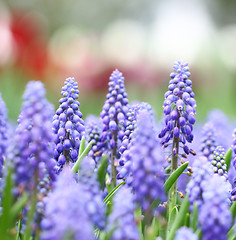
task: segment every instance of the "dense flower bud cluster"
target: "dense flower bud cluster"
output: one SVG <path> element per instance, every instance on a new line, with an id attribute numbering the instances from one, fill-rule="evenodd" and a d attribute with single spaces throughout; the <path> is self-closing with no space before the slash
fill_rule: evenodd
<path id="1" fill-rule="evenodd" d="M 71 174 L 71 169 L 65 168 L 60 175 L 55 185 L 53 192 L 51 192 L 46 200 L 46 204 L 45 217 L 41 224 L 43 231 L 40 239 L 45 240 L 60 240 L 69 239 L 78 240 L 76 239 L 84 240 L 93 239 L 92 228 L 88 215 L 84 207 L 85 205 L 85 201 L 83 192 L 78 185 Z"/>
<path id="2" fill-rule="evenodd" d="M 232 131 L 228 117 L 222 111 L 218 109 L 213 109 L 208 115 L 207 120 L 211 122 L 216 130 L 217 130 L 215 133 L 218 145 L 223 147 L 226 149 L 228 149 L 231 145 L 231 139 Z"/>
<path id="3" fill-rule="evenodd" d="M 176 235 L 174 240 L 196 240 L 198 239 L 197 235 L 195 235 L 191 229 L 186 227 L 182 227 L 176 231 Z"/>
<path id="4" fill-rule="evenodd" d="M 190 74 L 188 64 L 179 61 L 173 66 L 174 72 L 170 74 L 171 79 L 169 82 L 169 90 L 165 94 L 165 100 L 163 105 L 165 118 L 165 126 L 162 130 L 159 135 L 160 138 L 163 138 L 162 143 L 163 147 L 167 147 L 169 142 L 174 139 L 176 139 L 183 144 L 183 149 L 186 154 L 189 154 L 190 151 L 186 143 L 187 142 L 191 143 L 193 139 L 193 133 L 192 135 L 193 126 L 195 122 L 195 118 L 194 116 L 196 112 L 195 108 L 196 106 L 195 95 L 192 89 L 192 82 L 189 78 Z M 176 149 L 173 149 L 173 154 L 175 154 Z"/>
<path id="5" fill-rule="evenodd" d="M 189 182 L 187 186 L 186 192 L 188 193 L 190 205 L 190 211 L 192 211 L 194 206 L 195 202 L 198 207 L 198 209 L 200 209 L 203 203 L 203 199 L 202 197 L 204 186 L 209 183 L 208 182 L 210 178 L 214 173 L 211 165 L 207 158 L 202 156 L 195 160 L 195 161 L 192 168 L 193 169 L 193 173 Z"/>
<path id="6" fill-rule="evenodd" d="M 55 167 L 56 163 L 53 159 L 53 151 L 51 146 L 54 140 L 53 135 L 51 122 L 52 116 L 52 107 L 45 98 L 45 90 L 42 82 L 32 81 L 27 84 L 27 86 L 23 98 L 24 100 L 21 113 L 18 120 L 19 125 L 17 127 L 15 136 L 11 148 L 9 148 L 8 158 L 11 160 L 10 163 L 15 170 L 14 179 L 20 191 L 25 188 L 30 191 L 37 185 L 37 181 L 39 181 L 45 177 L 45 171 L 48 173 L 51 180 L 55 180 Z"/>
<path id="7" fill-rule="evenodd" d="M 213 160 L 211 162 L 213 166 L 214 172 L 215 173 L 221 176 L 223 176 L 227 179 L 228 179 L 227 168 L 227 166 L 225 162 L 225 151 L 223 147 L 222 146 L 218 146 L 215 150 L 213 154 Z"/>
<path id="8" fill-rule="evenodd" d="M 213 175 L 204 186 L 203 195 L 202 193 L 203 200 L 203 204 L 199 212 L 199 218 L 198 216 L 199 221 L 202 231 L 202 240 L 207 240 L 212 239 L 223 240 L 227 239 L 227 233 L 230 227 L 231 221 L 231 213 L 229 208 L 230 204 L 230 190 L 231 186 L 225 179 L 217 175 Z"/>
<path id="9" fill-rule="evenodd" d="M 127 125 L 125 130 L 125 134 L 122 141 L 120 149 L 121 156 L 119 162 L 120 166 L 119 172 L 117 176 L 118 179 L 124 178 L 125 179 L 128 175 L 130 172 L 129 167 L 130 169 L 130 152 L 129 150 L 131 146 L 131 141 L 134 131 L 136 127 L 137 117 L 140 111 L 145 109 L 150 113 L 150 117 L 154 124 L 154 115 L 153 111 L 151 107 L 148 103 L 142 102 L 143 103 L 139 103 L 131 105 L 127 114 L 128 119 L 127 121 Z"/>
<path id="10" fill-rule="evenodd" d="M 128 109 L 128 100 L 127 95 L 124 84 L 124 78 L 121 73 L 117 69 L 110 75 L 110 80 L 108 84 L 109 86 L 109 92 L 106 96 L 106 100 L 104 104 L 103 109 L 100 115 L 103 123 L 103 131 L 101 137 L 102 142 L 107 145 L 107 149 L 109 150 L 119 146 L 119 142 L 123 139 L 124 134 L 124 130 L 126 126 L 127 117 Z"/>
<path id="11" fill-rule="evenodd" d="M 235 172 L 234 170 L 236 170 L 236 127 L 233 131 L 232 138 L 233 136 L 232 148 L 233 154 L 233 158 L 231 164 L 232 164 L 234 168 L 230 168 L 229 171 L 229 179 L 232 174 L 232 180 L 233 178 L 232 183 L 233 187 L 234 187 L 231 193 L 231 200 L 234 201 L 236 200 L 236 184 L 235 186 L 236 181 Z"/>
<path id="12" fill-rule="evenodd" d="M 151 105 L 145 102 L 140 102 L 142 103 L 137 103 L 130 106 L 127 115 L 127 122 L 124 134 L 121 145 L 119 150 L 121 154 L 122 153 L 126 150 L 132 138 L 132 137 L 135 127 L 137 119 L 137 116 L 140 111 L 144 109 L 148 110 L 151 114 L 154 119 L 154 114 Z"/>
<path id="13" fill-rule="evenodd" d="M 102 131 L 102 125 L 101 121 L 98 117 L 91 115 L 92 116 L 88 116 L 85 121 L 85 138 L 87 142 L 87 143 L 92 142 L 93 144 L 90 151 L 89 150 L 88 156 L 92 157 L 96 163 L 97 164 L 101 158 L 102 152 L 100 140 L 100 136 Z"/>
<path id="14" fill-rule="evenodd" d="M 137 120 L 137 126 L 132 139 L 132 145 L 130 149 L 130 165 L 131 175 L 133 179 L 131 183 L 135 194 L 135 201 L 139 203 L 144 210 L 145 211 L 150 210 L 152 202 L 158 199 L 163 202 L 166 198 L 165 192 L 163 187 L 165 176 L 163 168 L 164 158 L 161 149 L 160 145 L 153 130 L 154 128 L 153 123 L 151 120 L 150 113 L 146 110 L 142 110 L 139 114 Z M 127 183 L 132 180 L 127 179 Z"/>
<path id="15" fill-rule="evenodd" d="M 80 143 L 81 138 L 84 133 L 84 122 L 82 118 L 82 114 L 79 109 L 80 104 L 78 100 L 79 93 L 78 86 L 77 82 L 75 82 L 74 78 L 67 78 L 61 92 L 62 97 L 59 101 L 60 105 L 55 114 L 53 118 L 53 130 L 56 135 L 55 143 L 56 147 L 54 151 L 54 156 L 58 163 L 58 172 L 61 170 L 65 163 L 74 162 L 77 160 Z"/>
<path id="16" fill-rule="evenodd" d="M 213 124 L 210 122 L 208 122 L 203 126 L 202 135 L 201 143 L 200 148 L 200 152 L 210 161 L 214 160 L 213 159 L 213 153 L 215 149 L 217 146 L 216 142 L 216 138 L 215 133 L 216 131 Z"/>
<path id="17" fill-rule="evenodd" d="M 111 214 L 108 219 L 108 222 L 107 231 L 112 233 L 110 240 L 123 240 L 125 239 L 140 240 L 137 226 L 135 222 L 134 215 L 134 211 L 135 209 L 133 200 L 133 196 L 129 188 L 123 187 L 117 193 L 114 198 L 113 210 Z"/>
<path id="18" fill-rule="evenodd" d="M 232 149 L 234 154 L 233 161 L 232 160 L 233 164 L 233 165 L 236 171 L 236 127 L 233 131 L 233 135 L 232 133 L 233 138 Z"/>
<path id="19" fill-rule="evenodd" d="M 92 158 L 88 157 L 86 157 L 82 162 L 80 167 L 79 178 L 79 182 L 80 186 L 83 191 L 85 202 L 86 200 L 85 206 L 86 212 L 87 212 L 92 223 L 96 226 L 101 229 L 104 229 L 105 225 L 105 212 L 106 210 L 103 201 L 102 193 L 100 189 L 99 184 L 97 180 L 97 175 L 95 171 L 94 173 L 95 167 L 95 163 Z"/>
<path id="20" fill-rule="evenodd" d="M 6 106 L 0 94 L 0 178 L 2 175 L 2 170 L 7 147 L 8 143 L 9 135 L 9 127 L 7 117 L 7 111 Z"/>

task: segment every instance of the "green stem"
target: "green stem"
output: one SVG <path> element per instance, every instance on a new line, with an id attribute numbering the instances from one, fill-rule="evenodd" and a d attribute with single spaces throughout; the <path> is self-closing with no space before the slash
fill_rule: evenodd
<path id="1" fill-rule="evenodd" d="M 112 183 L 113 187 L 116 187 L 116 184 L 117 172 L 115 164 L 115 160 L 117 156 L 117 131 L 115 131 L 112 135 L 112 139 L 114 139 L 115 143 L 115 145 L 111 152 L 111 171 Z"/>
<path id="2" fill-rule="evenodd" d="M 178 163 L 179 145 L 179 136 L 178 138 L 174 136 L 173 141 L 172 152 L 171 169 L 171 173 L 173 173 L 178 167 Z M 176 181 L 171 188 L 169 192 L 169 217 L 172 210 L 176 205 L 177 189 L 177 179 Z M 175 126 L 177 126 L 180 130 L 179 121 L 179 115 L 175 122 Z M 175 150 L 175 155 L 174 153 Z"/>

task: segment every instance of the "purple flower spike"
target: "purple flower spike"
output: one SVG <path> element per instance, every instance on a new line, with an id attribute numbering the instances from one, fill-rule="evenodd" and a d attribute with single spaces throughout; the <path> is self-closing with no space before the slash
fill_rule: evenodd
<path id="1" fill-rule="evenodd" d="M 197 235 L 195 235 L 191 229 L 186 227 L 181 227 L 181 228 L 177 230 L 176 235 L 174 240 L 196 240 L 198 239 Z"/>
<path id="2" fill-rule="evenodd" d="M 189 197 L 190 207 L 190 211 L 193 211 L 194 203 L 196 203 L 198 207 L 198 209 L 200 209 L 203 203 L 203 199 L 202 195 L 204 187 L 208 182 L 210 178 L 214 173 L 212 167 L 210 163 L 206 158 L 202 156 L 203 157 L 199 157 L 199 159 L 195 160 L 193 166 L 193 173 L 189 182 L 187 186 L 186 192 L 188 193 Z"/>
<path id="3" fill-rule="evenodd" d="M 100 141 L 101 134 L 102 130 L 102 123 L 100 119 L 95 116 L 91 115 L 87 117 L 85 121 L 85 138 L 87 142 L 88 143 L 92 141 L 93 144 L 90 151 L 89 150 L 88 156 L 92 157 L 97 165 L 101 157 L 102 153 L 102 144 Z"/>
<path id="4" fill-rule="evenodd" d="M 37 185 L 38 181 L 44 178 L 47 172 L 51 180 L 55 180 L 55 170 L 56 162 L 52 159 L 53 155 L 52 144 L 54 139 L 51 121 L 53 113 L 53 107 L 45 98 L 45 90 L 43 84 L 38 81 L 30 81 L 27 85 L 23 98 L 24 101 L 22 107 L 21 113 L 18 119 L 19 124 L 16 129 L 16 133 L 12 145 L 9 149 L 8 158 L 11 162 L 15 170 L 15 176 L 14 178 L 19 190 L 23 188 L 28 190 L 31 194 L 33 188 Z"/>
<path id="5" fill-rule="evenodd" d="M 151 120 L 150 113 L 146 110 L 142 110 L 139 114 L 137 120 L 137 126 L 133 137 L 131 142 L 130 155 L 130 165 L 131 179 L 127 179 L 127 183 L 131 183 L 135 194 L 135 201 L 140 204 L 144 211 L 150 211 L 151 206 L 152 202 L 158 199 L 163 202 L 166 198 L 165 192 L 163 186 L 165 178 L 165 174 L 163 169 L 164 159 L 165 159 L 162 153 L 162 150 L 158 141 L 155 134 L 153 122 Z"/>
<path id="6" fill-rule="evenodd" d="M 105 148 L 105 152 L 111 157 L 111 170 L 112 180 L 114 187 L 116 184 L 116 180 L 117 170 L 114 163 L 120 157 L 119 152 L 120 143 L 123 138 L 124 134 L 124 130 L 126 126 L 128 107 L 128 102 L 127 95 L 124 84 L 124 78 L 121 73 L 117 69 L 110 75 L 110 80 L 108 84 L 109 88 L 109 92 L 106 96 L 106 100 L 104 104 L 103 109 L 100 115 L 103 123 L 103 131 L 100 139 L 102 143 L 101 146 Z"/>
<path id="7" fill-rule="evenodd" d="M 113 210 L 111 214 L 108 219 L 107 231 L 112 233 L 110 240 L 122 240 L 127 239 L 138 240 L 140 239 L 138 230 L 134 217 L 134 209 L 135 211 L 133 196 L 129 188 L 123 187 L 117 193 L 114 198 L 114 201 Z"/>
<path id="8" fill-rule="evenodd" d="M 0 94 L 0 178 L 2 175 L 2 171 L 4 160 L 4 158 L 6 154 L 6 150 L 8 145 L 9 135 L 9 127 L 7 117 L 7 111 L 6 106 Z"/>
<path id="9" fill-rule="evenodd" d="M 80 104 L 77 99 L 79 95 L 78 85 L 74 78 L 67 78 L 61 92 L 62 97 L 59 101 L 60 105 L 55 114 L 53 118 L 53 130 L 57 137 L 56 136 L 55 142 L 56 146 L 54 156 L 58 163 L 58 172 L 60 172 L 63 167 L 65 163 L 73 162 L 73 163 L 77 160 L 81 138 L 84 133 L 84 122 L 82 118 L 82 114 L 79 109 Z"/>
<path id="10" fill-rule="evenodd" d="M 215 175 L 208 179 L 208 183 L 204 185 L 203 193 L 202 195 L 203 199 L 203 203 L 201 208 L 199 212 L 199 218 L 198 216 L 199 221 L 202 231 L 202 240 L 207 240 L 212 239 L 223 240 L 227 239 L 227 234 L 231 224 L 231 213 L 229 208 L 230 204 L 230 195 L 231 187 L 229 183 L 223 178 L 217 175 Z"/>
<path id="11" fill-rule="evenodd" d="M 165 121 L 166 125 L 163 129 L 167 128 L 167 129 L 164 135 L 162 130 L 158 137 L 165 139 L 162 141 L 163 147 L 168 147 L 168 142 L 174 139 L 178 142 L 184 137 L 187 141 L 187 142 L 191 143 L 193 139 L 193 133 L 192 135 L 193 126 L 195 122 L 195 118 L 194 116 L 196 112 L 195 108 L 196 106 L 196 102 L 194 98 L 194 94 L 192 90 L 192 81 L 188 78 L 190 75 L 188 64 L 178 61 L 174 66 L 174 72 L 170 74 L 171 78 L 169 82 L 169 89 L 165 95 L 165 100 L 163 105 L 164 109 Z"/>
<path id="12" fill-rule="evenodd" d="M 79 184 L 84 193 L 85 203 L 86 212 L 88 213 L 90 221 L 96 226 L 100 229 L 104 229 L 105 227 L 105 211 L 106 211 L 102 196 L 103 192 L 101 192 L 99 185 L 97 181 L 97 175 L 95 171 L 95 163 L 93 159 L 89 157 L 86 157 L 82 162 L 80 167 L 79 178 Z"/>
<path id="13" fill-rule="evenodd" d="M 75 181 L 71 173 L 70 169 L 65 168 L 59 176 L 54 189 L 49 195 L 46 201 L 45 217 L 42 222 L 41 226 L 43 230 L 40 239 L 45 240 L 63 240 L 68 238 L 71 239 L 77 239 L 84 240 L 93 239 L 93 233 L 92 226 L 90 222 L 88 214 L 85 208 L 85 200 L 83 191 Z"/>
<path id="14" fill-rule="evenodd" d="M 217 146 L 216 142 L 216 138 L 215 133 L 216 131 L 213 124 L 211 122 L 208 122 L 203 126 L 202 135 L 201 143 L 200 147 L 200 151 L 204 156 L 208 158 L 209 161 L 212 161 L 213 159 L 213 153 Z"/>

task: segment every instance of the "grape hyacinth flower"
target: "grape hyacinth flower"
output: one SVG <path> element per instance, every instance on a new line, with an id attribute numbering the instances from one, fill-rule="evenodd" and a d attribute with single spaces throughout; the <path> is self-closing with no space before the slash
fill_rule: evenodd
<path id="1" fill-rule="evenodd" d="M 140 111 L 144 109 L 148 110 L 151 114 L 151 115 L 154 120 L 154 114 L 151 105 L 145 102 L 140 102 L 142 103 L 137 103 L 130 106 L 127 115 L 127 122 L 124 134 L 121 145 L 119 150 L 121 154 L 126 150 L 128 146 L 131 141 L 132 137 L 135 127 L 137 119 L 137 116 Z"/>
<path id="2" fill-rule="evenodd" d="M 106 96 L 106 100 L 104 104 L 103 109 L 100 115 L 103 123 L 103 131 L 101 137 L 101 141 L 105 144 L 108 151 L 111 151 L 111 172 L 112 182 L 115 187 L 116 181 L 117 171 L 116 167 L 119 163 L 118 164 L 119 151 L 118 153 L 120 143 L 123 138 L 124 134 L 124 130 L 126 126 L 128 107 L 127 108 L 128 103 L 127 94 L 125 89 L 124 82 L 124 78 L 121 73 L 117 69 L 111 74 L 109 84 L 108 82 L 109 88 L 109 92 Z"/>
<path id="3" fill-rule="evenodd" d="M 2 171 L 4 160 L 5 154 L 6 156 L 6 151 L 8 143 L 8 142 L 9 136 L 8 138 L 9 127 L 7 117 L 7 111 L 6 106 L 2 98 L 1 93 L 0 95 L 0 177 L 2 177 Z"/>
<path id="4" fill-rule="evenodd" d="M 127 115 L 127 125 L 125 130 L 125 134 L 122 141 L 120 148 L 121 157 L 120 158 L 119 163 L 121 167 L 120 166 L 119 172 L 117 176 L 118 179 L 126 179 L 130 173 L 130 169 L 129 171 L 130 165 L 130 152 L 129 150 L 131 146 L 131 142 L 134 131 L 136 127 L 137 117 L 140 111 L 141 111 L 145 109 L 150 113 L 151 120 L 152 118 L 153 123 L 155 122 L 154 115 L 153 111 L 151 107 L 148 103 L 143 102 L 141 103 L 137 103 L 130 106 Z"/>
<path id="5" fill-rule="evenodd" d="M 208 113 L 207 120 L 211 122 L 213 122 L 212 123 L 217 131 L 215 132 L 217 141 L 217 144 L 227 149 L 231 146 L 231 140 L 232 130 L 234 129 L 231 129 L 229 120 L 225 113 L 218 109 L 215 109 Z"/>
<path id="6" fill-rule="evenodd" d="M 236 170 L 236 127 L 233 131 L 233 135 L 232 133 L 233 139 L 232 147 L 233 153 L 233 159 L 231 164 L 232 164 L 235 170 Z M 236 200 L 236 185 L 235 187 L 236 181 L 236 177 L 233 178 L 233 182 L 232 184 L 234 187 L 231 193 L 231 200 L 234 201 Z M 231 175 L 235 175 L 234 172 L 236 172 L 231 170 L 233 169 L 229 169 L 229 176 Z"/>
<path id="7" fill-rule="evenodd" d="M 84 122 L 82 118 L 82 114 L 79 109 L 80 102 L 77 100 L 79 95 L 78 85 L 74 78 L 67 78 L 61 92 L 62 97 L 59 101 L 60 105 L 55 114 L 53 118 L 53 130 L 57 137 L 55 141 L 56 147 L 54 152 L 54 156 L 58 163 L 58 172 L 60 172 L 66 162 L 67 163 L 71 162 L 73 163 L 77 161 L 80 144 L 80 141 L 84 132 Z"/>
<path id="8" fill-rule="evenodd" d="M 218 146 L 215 150 L 213 154 L 213 160 L 211 162 L 213 166 L 214 173 L 215 173 L 221 176 L 224 176 L 226 180 L 228 179 L 227 166 L 225 162 L 225 151 L 223 147 L 222 146 Z"/>
<path id="9" fill-rule="evenodd" d="M 97 165 L 101 158 L 102 152 L 100 140 L 100 138 L 102 130 L 102 124 L 101 119 L 95 116 L 91 115 L 87 117 L 85 121 L 85 138 L 87 143 L 92 142 L 93 144 L 88 154 L 91 158 L 93 158 L 96 164 Z"/>
<path id="10" fill-rule="evenodd" d="M 208 122 L 203 126 L 202 135 L 201 143 L 200 147 L 200 151 L 204 156 L 208 158 L 209 161 L 212 161 L 213 159 L 213 153 L 217 146 L 216 141 L 216 137 L 215 133 L 216 131 L 214 126 L 211 122 Z"/>
<path id="11" fill-rule="evenodd" d="M 182 227 L 176 231 L 176 235 L 174 240 L 198 240 L 198 239 L 197 235 L 194 234 L 192 230 L 192 229 L 186 227 Z"/>
<path id="12" fill-rule="evenodd" d="M 214 174 L 213 169 L 210 162 L 208 161 L 206 157 L 202 156 L 201 156 L 197 159 L 196 159 L 192 167 L 193 173 L 187 187 L 186 191 L 188 195 L 190 204 L 190 211 L 193 211 L 194 204 L 195 202 L 198 208 L 199 209 L 200 209 L 203 203 L 203 197 L 202 197 L 204 186 L 209 183 L 208 182 L 212 175 Z"/>
<path id="13" fill-rule="evenodd" d="M 227 233 L 230 227 L 231 221 L 231 213 L 229 208 L 230 204 L 230 190 L 231 186 L 225 179 L 216 174 L 209 178 L 207 184 L 204 185 L 203 194 L 202 193 L 203 199 L 203 204 L 200 210 L 198 219 L 202 230 L 202 240 L 208 240 L 212 239 L 223 240 L 227 239 Z"/>
<path id="14" fill-rule="evenodd" d="M 173 69 L 175 70 L 170 75 L 171 79 L 169 82 L 168 90 L 165 94 L 165 99 L 163 105 L 163 112 L 165 116 L 165 127 L 161 131 L 158 138 L 163 138 L 161 143 L 165 149 L 170 145 L 172 146 L 171 173 L 175 171 L 178 167 L 179 149 L 181 147 L 183 147 L 184 153 L 184 157 L 190 153 L 195 154 L 195 151 L 191 150 L 186 144 L 186 142 L 191 143 L 193 140 L 193 136 L 192 132 L 195 121 L 195 117 L 194 116 L 196 112 L 195 108 L 196 108 L 195 94 L 192 90 L 192 81 L 189 79 L 190 75 L 188 64 L 180 61 L 175 63 Z M 170 195 L 171 203 L 175 204 L 176 198 L 177 186 L 176 182 L 170 191 Z"/>
<path id="15" fill-rule="evenodd" d="M 106 212 L 105 206 L 103 202 L 103 196 L 102 198 L 103 193 L 100 189 L 99 184 L 97 180 L 97 175 L 95 171 L 95 163 L 93 159 L 89 157 L 86 157 L 81 163 L 80 167 L 79 176 L 79 184 L 82 190 L 83 190 L 84 198 L 86 202 L 85 205 L 85 209 L 89 216 L 91 222 L 100 229 L 104 229 L 105 227 L 105 210 Z"/>
<path id="16" fill-rule="evenodd" d="M 184 152 L 189 155 L 190 151 L 185 142 L 191 143 L 193 139 L 193 133 L 192 135 L 193 126 L 195 122 L 195 118 L 194 116 L 196 112 L 195 108 L 196 106 L 195 95 L 192 89 L 192 81 L 188 78 L 190 75 L 188 64 L 178 61 L 174 66 L 174 72 L 170 74 L 171 79 L 169 83 L 169 90 L 165 94 L 165 100 L 163 105 L 165 118 L 165 126 L 159 135 L 160 138 L 164 138 L 162 142 L 163 147 L 167 147 L 168 143 L 172 141 L 173 148 L 172 149 L 174 156 L 178 156 L 179 146 L 180 142 L 183 146 Z M 176 169 L 178 166 L 172 166 Z M 173 163 L 176 165 L 178 163 Z"/>
<path id="17" fill-rule="evenodd" d="M 14 169 L 14 180 L 18 187 L 18 191 L 25 189 L 30 193 L 37 186 L 38 182 L 45 177 L 45 171 L 47 172 L 51 180 L 55 180 L 55 169 L 56 163 L 53 157 L 52 143 L 54 139 L 51 122 L 53 110 L 52 105 L 48 103 L 45 97 L 45 90 L 43 84 L 38 81 L 32 81 L 27 84 L 23 97 L 24 102 L 23 103 L 21 113 L 18 119 L 18 125 L 16 129 L 16 133 L 13 140 L 13 144 L 10 146 L 8 156 L 11 165 Z"/>
<path id="18" fill-rule="evenodd" d="M 142 110 L 139 114 L 137 120 L 137 126 L 132 139 L 132 145 L 130 149 L 130 154 L 131 174 L 133 179 L 131 184 L 135 194 L 135 201 L 140 204 L 147 216 L 147 220 L 148 224 L 150 223 L 152 214 L 151 204 L 156 200 L 165 201 L 166 197 L 165 191 L 163 185 L 164 185 L 165 175 L 163 168 L 164 158 L 161 147 L 155 135 L 153 122 L 151 120 L 150 113 L 146 110 Z"/>
<path id="19" fill-rule="evenodd" d="M 66 239 L 77 240 L 77 239 L 84 240 L 93 239 L 92 226 L 87 213 L 85 209 L 85 203 L 84 194 L 77 183 L 73 177 L 69 168 L 65 167 L 62 171 L 56 182 L 54 190 L 48 196 L 46 200 L 46 204 L 45 217 L 42 222 L 41 226 L 43 230 L 41 236 L 40 240 L 62 240 Z"/>
<path id="20" fill-rule="evenodd" d="M 135 222 L 134 215 L 135 206 L 134 205 L 133 196 L 129 188 L 125 187 L 122 187 L 117 193 L 114 198 L 113 210 L 108 219 L 107 231 L 112 233 L 110 240 L 125 240 L 123 239 L 132 240 L 139 240 L 139 234 L 137 226 Z"/>

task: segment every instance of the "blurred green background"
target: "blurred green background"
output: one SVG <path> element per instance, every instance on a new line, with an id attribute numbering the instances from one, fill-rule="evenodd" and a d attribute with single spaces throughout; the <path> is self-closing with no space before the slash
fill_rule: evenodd
<path id="1" fill-rule="evenodd" d="M 231 118 L 236 119 L 236 14 L 236 0 L 167 0 L 163 1 L 121 0 L 100 0 L 96 1 L 88 0 L 10 0 L 0 2 L 0 90 L 8 108 L 10 118 L 15 121 L 19 113 L 22 101 L 22 96 L 27 80 L 42 80 L 46 86 L 48 99 L 57 107 L 60 96 L 60 91 L 66 77 L 75 77 L 78 82 L 80 93 L 81 110 L 84 115 L 91 114 L 99 114 L 104 103 L 108 80 L 112 71 L 117 68 L 124 73 L 129 100 L 148 101 L 157 112 L 158 118 L 162 117 L 162 104 L 174 61 L 181 60 L 189 63 L 193 85 L 193 89 L 196 95 L 198 119 L 204 119 L 210 109 L 217 108 L 221 109 Z"/>

